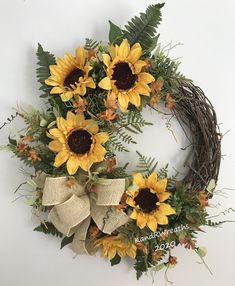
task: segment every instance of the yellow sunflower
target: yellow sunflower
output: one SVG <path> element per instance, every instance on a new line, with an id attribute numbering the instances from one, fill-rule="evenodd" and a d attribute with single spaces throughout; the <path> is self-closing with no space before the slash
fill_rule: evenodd
<path id="1" fill-rule="evenodd" d="M 163 225 L 168 224 L 168 220 L 167 216 L 170 215 L 175 214 L 175 210 L 168 204 L 163 202 L 168 199 L 170 195 L 170 193 L 166 191 L 167 179 L 157 180 L 157 175 L 154 171 L 146 180 L 140 173 L 133 174 L 133 182 L 134 184 L 132 189 L 127 190 L 127 195 L 128 195 L 126 203 L 133 208 L 133 210 L 130 216 L 132 219 L 136 220 L 137 226 L 142 229 L 147 225 L 151 231 L 156 231 L 158 224 Z"/>
<path id="2" fill-rule="evenodd" d="M 51 76 L 44 82 L 48 85 L 53 87 L 50 92 L 52 94 L 60 94 L 62 101 L 68 101 L 74 96 L 78 95 L 82 96 L 86 94 L 86 89 L 87 87 L 91 88 L 95 88 L 96 86 L 92 78 L 93 77 L 89 77 L 89 71 L 93 68 L 86 63 L 87 59 L 85 50 L 82 48 L 77 48 L 75 57 L 70 54 L 66 53 L 64 59 L 56 58 L 56 65 L 50 65 L 50 70 Z"/>
<path id="3" fill-rule="evenodd" d="M 101 255 L 105 257 L 108 257 L 109 260 L 112 260 L 116 255 L 116 254 L 120 256 L 121 257 L 128 256 L 134 259 L 136 255 L 136 251 L 137 249 L 136 245 L 126 241 L 122 240 L 120 236 L 116 236 L 106 236 L 96 241 L 96 246 L 101 246 L 102 248 Z"/>
<path id="4" fill-rule="evenodd" d="M 124 39 L 120 45 L 111 46 L 109 54 L 103 54 L 103 61 L 107 68 L 106 71 L 107 76 L 99 82 L 99 86 L 103 89 L 110 91 L 108 96 L 111 98 L 118 98 L 119 106 L 122 112 L 125 112 L 128 106 L 129 102 L 138 107 L 140 106 L 141 102 L 140 95 L 150 96 L 150 87 L 147 85 L 155 81 L 155 79 L 150 73 L 142 72 L 142 68 L 148 64 L 144 61 L 139 59 L 142 54 L 142 49 L 139 43 L 134 44 L 131 48 L 127 40 L 128 39 Z"/>
<path id="5" fill-rule="evenodd" d="M 54 166 L 59 167 L 67 161 L 67 170 L 70 175 L 74 175 L 77 171 L 80 166 L 86 172 L 92 164 L 96 162 L 101 162 L 104 158 L 106 151 L 102 145 L 108 140 L 108 135 L 106 132 L 102 132 L 98 133 L 99 129 L 98 125 L 94 121 L 90 119 L 86 121 L 83 115 L 76 115 L 71 112 L 67 112 L 67 118 L 59 117 L 57 119 L 57 128 L 49 129 L 49 138 L 55 139 L 49 143 L 49 149 L 54 152 L 58 153 L 55 158 Z"/>

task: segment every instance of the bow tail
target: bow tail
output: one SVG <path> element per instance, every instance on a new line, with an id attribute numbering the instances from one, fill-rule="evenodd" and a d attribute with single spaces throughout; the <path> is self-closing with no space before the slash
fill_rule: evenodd
<path id="1" fill-rule="evenodd" d="M 105 233 L 110 234 L 118 228 L 123 225 L 129 222 L 130 219 L 128 215 L 126 215 L 123 211 L 119 211 L 112 207 L 110 207 L 98 206 L 92 198 L 91 201 L 91 216 L 100 230 Z"/>
<path id="2" fill-rule="evenodd" d="M 76 231 L 76 227 L 87 218 L 90 214 L 90 204 L 88 196 L 85 195 L 81 197 L 78 197 L 74 195 L 72 197 L 65 202 L 59 205 L 54 206 L 50 212 L 48 218 L 50 222 L 52 222 L 55 227 L 66 236 L 70 236 Z"/>
<path id="3" fill-rule="evenodd" d="M 87 218 L 80 224 L 76 227 L 76 231 L 74 236 L 71 248 L 76 254 L 81 255 L 85 255 L 89 254 L 90 255 L 94 255 L 98 250 L 98 249 L 94 244 L 94 242 L 88 239 L 87 238 L 87 234 L 89 226 L 90 226 L 91 216 L 90 216 Z"/>

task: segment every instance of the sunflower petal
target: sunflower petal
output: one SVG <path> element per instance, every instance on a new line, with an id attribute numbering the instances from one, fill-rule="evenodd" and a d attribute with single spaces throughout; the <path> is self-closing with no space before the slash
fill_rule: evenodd
<path id="1" fill-rule="evenodd" d="M 77 64 L 81 67 L 83 67 L 85 63 L 85 52 L 83 48 L 77 48 L 76 51 L 76 60 Z"/>
<path id="2" fill-rule="evenodd" d="M 147 220 L 144 214 L 140 212 L 137 214 L 137 220 L 136 218 L 137 226 L 141 229 L 143 229 L 146 225 L 147 224 Z"/>
<path id="3" fill-rule="evenodd" d="M 50 94 L 58 94 L 63 93 L 63 89 L 61 87 L 55 86 L 57 87 L 54 87 L 51 89 Z"/>
<path id="4" fill-rule="evenodd" d="M 139 60 L 134 64 L 134 68 L 135 74 L 139 74 L 141 72 L 142 68 L 146 66 L 147 65 L 145 61 Z"/>
<path id="5" fill-rule="evenodd" d="M 106 150 L 103 146 L 99 144 L 95 144 L 95 146 L 94 146 L 92 154 L 88 156 L 92 159 L 93 162 L 97 162 L 102 161 L 105 154 L 106 154 Z"/>
<path id="6" fill-rule="evenodd" d="M 76 116 L 76 126 L 79 127 L 84 127 L 84 126 L 86 123 L 85 119 L 83 114 L 79 114 L 77 115 Z"/>
<path id="7" fill-rule="evenodd" d="M 107 54 L 102 54 L 104 65 L 105 63 L 106 67 L 109 67 L 110 63 L 111 60 L 109 55 Z"/>
<path id="8" fill-rule="evenodd" d="M 60 77 L 61 71 L 61 69 L 56 65 L 51 65 L 49 66 L 50 72 L 51 74 L 57 77 Z"/>
<path id="9" fill-rule="evenodd" d="M 60 93 L 61 99 L 64 103 L 65 102 L 70 100 L 73 96 L 73 92 L 69 91 L 68 91 L 66 92 L 65 92 L 61 94 Z"/>
<path id="10" fill-rule="evenodd" d="M 108 259 L 111 260 L 116 256 L 116 249 L 115 248 L 111 248 L 108 253 Z"/>
<path id="11" fill-rule="evenodd" d="M 117 45 L 113 46 L 115 45 L 112 45 L 109 50 L 109 53 L 112 59 L 116 58 L 118 50 L 118 46 Z"/>
<path id="12" fill-rule="evenodd" d="M 68 66 L 61 58 L 57 57 L 56 60 L 56 62 L 57 66 L 58 66 L 63 69 L 69 68 L 68 67 Z"/>
<path id="13" fill-rule="evenodd" d="M 150 229 L 151 230 L 154 232 L 156 231 L 157 227 L 157 221 L 155 217 L 153 216 L 149 216 L 148 218 L 147 225 Z"/>
<path id="14" fill-rule="evenodd" d="M 97 133 L 94 137 L 96 142 L 100 144 L 102 144 L 106 142 L 109 138 L 108 133 L 106 132 L 99 132 L 101 133 Z"/>
<path id="15" fill-rule="evenodd" d="M 112 88 L 111 83 L 111 79 L 108 77 L 103 78 L 101 81 L 100 81 L 98 85 L 99 85 L 99 87 L 106 90 L 110 90 Z"/>
<path id="16" fill-rule="evenodd" d="M 73 112 L 69 111 L 68 110 L 66 117 L 66 119 L 69 125 L 75 125 L 76 123 L 76 116 Z"/>
<path id="17" fill-rule="evenodd" d="M 69 175 L 74 175 L 77 171 L 78 169 L 80 164 L 79 163 L 79 157 L 75 156 L 71 156 L 68 160 L 66 165 Z"/>
<path id="18" fill-rule="evenodd" d="M 75 68 L 75 61 L 74 57 L 70 54 L 69 53 L 65 53 L 64 58 L 64 62 L 70 66 L 70 67 L 74 66 Z"/>
<path id="19" fill-rule="evenodd" d="M 93 89 L 96 88 L 96 85 L 93 79 L 91 78 L 93 77 L 88 77 L 85 84 L 86 84 L 86 86 Z"/>
<path id="20" fill-rule="evenodd" d="M 48 146 L 50 150 L 57 153 L 61 151 L 63 146 L 61 142 L 58 140 L 54 140 L 50 142 Z"/>
<path id="21" fill-rule="evenodd" d="M 125 60 L 126 59 L 130 52 L 130 46 L 127 39 L 124 39 L 118 49 L 118 56 L 121 60 Z"/>
<path id="22" fill-rule="evenodd" d="M 154 187 L 157 181 L 157 174 L 158 173 L 154 172 L 147 178 L 146 183 L 147 187 L 151 189 L 154 189 Z"/>
<path id="23" fill-rule="evenodd" d="M 126 251 L 128 256 L 134 259 L 136 256 L 136 249 L 135 245 L 132 245 L 132 247 L 127 249 L 127 251 Z"/>
<path id="24" fill-rule="evenodd" d="M 162 214 L 167 215 L 171 215 L 176 213 L 174 209 L 168 204 L 164 203 L 161 203 L 158 209 Z"/>
<path id="25" fill-rule="evenodd" d="M 94 120 L 90 119 L 89 120 L 85 120 L 85 122 L 86 126 L 85 126 L 88 131 L 93 134 L 97 134 L 99 130 L 99 126 L 98 125 Z"/>
<path id="26" fill-rule="evenodd" d="M 118 100 L 119 106 L 122 112 L 125 112 L 127 109 L 129 102 L 129 97 L 125 94 L 119 93 L 118 96 Z"/>
<path id="27" fill-rule="evenodd" d="M 58 86 L 58 82 L 56 81 L 51 79 L 51 77 L 49 77 L 49 78 L 45 80 L 45 84 L 51 86 L 55 86 L 53 87 Z"/>
<path id="28" fill-rule="evenodd" d="M 137 212 L 134 208 L 132 214 L 131 212 L 130 218 L 136 220 L 137 218 L 138 213 Z"/>
<path id="29" fill-rule="evenodd" d="M 131 196 L 129 197 L 134 198 L 137 193 L 138 195 L 139 187 L 137 185 L 133 185 L 129 187 L 126 192 L 128 196 Z"/>
<path id="30" fill-rule="evenodd" d="M 168 224 L 168 220 L 167 216 L 158 211 L 154 214 L 154 215 L 156 219 L 158 224 L 164 225 Z"/>
<path id="31" fill-rule="evenodd" d="M 139 107 L 141 103 L 141 100 L 139 95 L 138 92 L 132 91 L 133 92 L 129 92 L 128 94 L 130 102 L 137 107 Z"/>
<path id="32" fill-rule="evenodd" d="M 171 194 L 172 193 L 166 192 L 162 192 L 164 193 L 157 193 L 157 196 L 159 200 L 159 202 L 163 202 L 169 198 Z"/>
<path id="33" fill-rule="evenodd" d="M 126 251 L 123 249 L 117 249 L 117 252 L 120 257 L 124 257 L 126 255 Z"/>
<path id="34" fill-rule="evenodd" d="M 165 192 L 167 185 L 167 179 L 166 178 L 159 181 L 155 184 L 154 189 L 157 193 L 161 193 Z"/>
<path id="35" fill-rule="evenodd" d="M 79 84 L 78 84 L 76 88 L 76 91 L 79 95 L 84 96 L 86 93 L 86 86 L 83 82 Z"/>
<path id="36" fill-rule="evenodd" d="M 64 134 L 61 132 L 62 131 L 57 128 L 52 128 L 54 129 L 50 129 L 49 132 L 52 136 L 59 139 L 59 138 L 64 137 Z"/>
<path id="37" fill-rule="evenodd" d="M 133 199 L 130 197 L 129 196 L 126 200 L 126 202 L 129 206 L 134 207 L 135 207 L 135 203 Z M 134 210 L 133 211 L 134 213 Z M 132 216 L 132 218 L 133 218 L 133 217 Z"/>
<path id="38" fill-rule="evenodd" d="M 91 165 L 89 160 L 86 158 L 81 157 L 79 162 L 80 166 L 84 171 L 88 171 L 88 170 L 90 166 Z"/>
<path id="39" fill-rule="evenodd" d="M 147 84 L 140 82 L 139 81 L 135 89 L 135 90 L 142 95 L 149 96 L 150 94 L 150 88 Z"/>
<path id="40" fill-rule="evenodd" d="M 144 72 L 140 73 L 138 76 L 140 81 L 145 83 L 147 84 L 151 83 L 155 81 L 155 79 L 151 74 Z"/>
<path id="41" fill-rule="evenodd" d="M 55 167 L 59 167 L 68 160 L 70 154 L 69 153 L 67 150 L 62 150 L 64 151 L 61 151 L 56 155 L 54 165 Z"/>
<path id="42" fill-rule="evenodd" d="M 140 173 L 137 173 L 133 174 L 133 183 L 139 187 L 140 188 L 145 188 L 146 186 L 145 181 L 143 177 Z"/>
<path id="43" fill-rule="evenodd" d="M 137 43 L 133 45 L 131 49 L 128 58 L 127 56 L 127 60 L 133 64 L 135 64 L 139 59 L 142 53 L 142 49 L 139 43 Z"/>
<path id="44" fill-rule="evenodd" d="M 57 127 L 62 131 L 67 133 L 69 128 L 69 125 L 67 121 L 62 117 L 57 117 L 56 121 L 57 123 Z"/>

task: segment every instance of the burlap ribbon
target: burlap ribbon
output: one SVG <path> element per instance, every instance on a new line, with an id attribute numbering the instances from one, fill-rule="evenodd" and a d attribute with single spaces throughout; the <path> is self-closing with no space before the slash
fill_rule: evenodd
<path id="1" fill-rule="evenodd" d="M 111 207 L 118 205 L 125 190 L 125 179 L 106 179 L 104 184 L 95 183 L 95 192 L 88 192 L 83 185 L 76 184 L 72 187 L 68 186 L 66 177 L 59 177 L 55 178 L 51 177 L 46 177 L 43 191 L 42 204 L 45 206 L 53 206 L 49 213 L 48 220 L 62 233 L 66 236 L 70 236 L 74 234 L 74 238 L 72 244 L 72 250 L 78 254 L 92 254 L 92 247 L 86 243 L 86 234 L 92 218 L 100 230 L 105 233 L 110 234 L 119 227 L 125 224 L 129 221 L 129 217 L 123 212 Z"/>

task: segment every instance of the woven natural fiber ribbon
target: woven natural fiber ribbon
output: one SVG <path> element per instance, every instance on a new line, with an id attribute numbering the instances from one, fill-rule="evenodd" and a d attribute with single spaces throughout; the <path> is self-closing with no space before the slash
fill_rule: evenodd
<path id="1" fill-rule="evenodd" d="M 74 234 L 74 238 L 72 244 L 72 250 L 78 254 L 92 254 L 93 252 L 92 245 L 89 245 L 86 241 L 86 234 L 92 218 L 100 230 L 105 233 L 110 234 L 118 228 L 129 221 L 129 216 L 123 212 L 111 207 L 118 205 L 125 190 L 125 179 L 106 179 L 102 183 L 96 183 L 93 188 L 94 192 L 87 192 L 86 187 L 78 184 L 78 183 L 71 187 L 68 186 L 66 177 L 46 177 L 43 190 L 42 205 L 47 206 L 53 206 L 48 216 L 48 220 L 62 233 L 66 236 L 70 236 Z"/>

